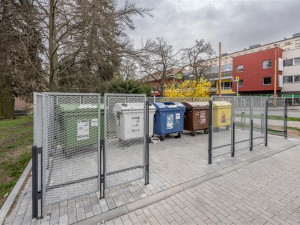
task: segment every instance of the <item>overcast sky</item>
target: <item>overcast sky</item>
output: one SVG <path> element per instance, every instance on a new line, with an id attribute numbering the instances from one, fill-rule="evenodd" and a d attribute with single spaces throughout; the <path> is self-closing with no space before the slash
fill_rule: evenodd
<path id="1" fill-rule="evenodd" d="M 129 0 L 139 6 L 153 8 L 153 17 L 146 16 L 146 18 L 134 17 L 136 27 L 135 31 L 129 31 L 130 38 L 134 39 L 136 46 L 140 46 L 142 39 L 153 38 L 160 36 L 164 38 L 177 49 L 185 47 L 189 47 L 193 45 L 194 40 L 203 38 L 207 41 L 211 42 L 216 52 L 218 49 L 218 42 L 222 41 L 222 53 L 228 53 L 244 49 L 254 44 L 263 44 L 291 37 L 295 33 L 300 33 L 300 0 L 208 0 Z M 119 4 L 124 1 L 119 0 Z"/>

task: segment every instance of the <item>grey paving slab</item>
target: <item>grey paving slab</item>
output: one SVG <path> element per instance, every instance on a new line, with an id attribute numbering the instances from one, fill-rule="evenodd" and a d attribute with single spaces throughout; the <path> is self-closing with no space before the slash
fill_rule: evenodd
<path id="1" fill-rule="evenodd" d="M 300 145 L 287 151 L 285 151 L 252 163 L 219 177 L 210 180 L 192 188 L 183 191 L 158 202 L 132 212 L 128 214 L 130 219 L 132 223 L 136 222 L 134 218 L 129 216 L 134 213 L 139 215 L 138 218 L 148 218 L 149 224 L 156 224 L 156 220 L 151 220 L 148 211 L 151 211 L 158 221 L 165 220 L 169 224 L 184 224 L 183 220 L 188 224 L 274 224 L 300 224 L 300 207 L 299 203 L 300 189 L 300 169 L 299 165 L 300 151 Z M 168 211 L 167 202 L 175 201 L 181 212 L 186 212 L 181 216 L 177 214 L 177 210 Z M 284 203 L 280 200 L 286 199 L 288 194 L 289 200 Z M 202 212 L 205 216 L 201 216 Z"/>
<path id="2" fill-rule="evenodd" d="M 276 150 L 281 148 L 280 152 L 286 146 L 290 147 L 294 146 L 297 141 L 292 139 L 286 140 L 273 136 L 269 136 L 269 146 L 257 145 L 252 152 L 246 151 L 239 151 L 235 158 L 231 158 L 229 154 L 219 157 L 213 158 L 213 164 L 207 165 L 207 135 L 197 135 L 193 137 L 188 134 L 179 139 L 175 139 L 171 137 L 166 139 L 162 142 L 150 145 L 150 185 L 145 186 L 143 180 L 139 180 L 113 188 L 107 189 L 105 199 L 99 199 L 99 193 L 94 193 L 78 198 L 62 202 L 51 206 L 48 211 L 44 211 L 44 217 L 43 222 L 48 222 L 50 224 L 58 224 L 61 218 L 64 222 L 66 217 L 69 225 L 71 224 L 95 217 L 119 208 L 126 205 L 126 207 L 129 211 L 137 209 L 153 202 L 168 198 L 179 192 L 197 186 L 200 182 L 209 181 L 232 171 L 239 170 L 250 163 L 254 162 L 253 158 L 259 160 L 261 156 L 268 157 L 273 154 Z M 27 187 L 22 194 L 22 198 L 18 200 L 16 207 L 6 219 L 6 224 L 12 223 L 16 216 L 20 208 L 19 215 L 25 214 L 24 218 L 30 216 L 30 212 L 28 207 L 31 202 L 27 200 L 31 195 L 31 183 L 29 182 Z M 171 203 L 166 203 L 180 216 L 189 215 L 185 213 L 182 215 L 179 202 L 175 201 L 176 206 L 172 206 L 172 200 Z M 198 203 L 189 200 L 187 204 L 191 207 Z M 186 198 L 186 196 L 176 195 L 179 201 Z M 222 145 L 222 138 L 215 141 Z M 212 193 L 206 193 L 206 199 Z M 26 211 L 21 206 L 27 205 Z M 209 211 L 209 209 L 202 207 L 203 210 Z M 154 217 L 158 220 L 159 213 Z M 176 220 L 167 218 L 171 222 Z M 222 131 L 218 135 L 222 137 Z M 228 196 L 228 201 L 232 200 Z"/>

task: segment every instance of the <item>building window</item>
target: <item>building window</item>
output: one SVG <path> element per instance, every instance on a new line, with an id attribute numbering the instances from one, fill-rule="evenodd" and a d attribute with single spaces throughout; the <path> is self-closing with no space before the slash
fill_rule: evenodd
<path id="1" fill-rule="evenodd" d="M 242 73 L 243 71 L 243 65 L 238 65 L 237 68 L 237 73 Z"/>
<path id="2" fill-rule="evenodd" d="M 271 68 L 271 60 L 267 60 L 263 61 L 263 69 L 266 69 Z"/>
<path id="3" fill-rule="evenodd" d="M 294 61 L 294 65 L 300 65 L 300 58 L 295 58 Z"/>
<path id="4" fill-rule="evenodd" d="M 296 75 L 295 77 L 294 75 L 294 82 L 300 82 L 300 75 Z"/>
<path id="5" fill-rule="evenodd" d="M 270 49 L 272 47 L 266 47 L 266 49 Z"/>
<path id="6" fill-rule="evenodd" d="M 238 83 L 238 87 L 243 87 L 243 80 L 239 80 Z"/>
<path id="7" fill-rule="evenodd" d="M 287 51 L 291 49 L 289 48 L 284 49 L 287 50 Z"/>
<path id="8" fill-rule="evenodd" d="M 228 90 L 232 89 L 232 82 L 222 82 L 222 89 L 224 90 Z"/>
<path id="9" fill-rule="evenodd" d="M 293 83 L 293 76 L 284 76 L 283 81 L 285 83 Z"/>
<path id="10" fill-rule="evenodd" d="M 263 80 L 263 84 L 266 85 L 271 85 L 271 77 L 264 77 Z"/>
<path id="11" fill-rule="evenodd" d="M 284 66 L 292 66 L 293 64 L 293 59 L 286 59 L 288 60 L 284 60 Z"/>

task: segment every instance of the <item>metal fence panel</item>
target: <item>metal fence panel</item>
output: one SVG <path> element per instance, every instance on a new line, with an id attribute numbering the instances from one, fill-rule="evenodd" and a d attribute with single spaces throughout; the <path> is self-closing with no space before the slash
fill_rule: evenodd
<path id="1" fill-rule="evenodd" d="M 156 102 L 200 102 L 204 101 L 207 102 L 212 98 L 208 97 L 147 97 L 147 101 L 151 102 L 149 103 Z"/>
<path id="2" fill-rule="evenodd" d="M 234 145 L 235 151 L 237 151 L 244 149 L 250 150 L 249 149 L 251 146 L 251 131 L 252 109 L 252 97 L 248 96 L 241 96 L 239 97 L 235 97 L 234 103 L 233 106 L 233 118 L 235 130 L 234 133 L 235 136 L 234 141 L 235 147 Z"/>
<path id="3" fill-rule="evenodd" d="M 271 97 L 273 98 L 268 98 L 268 104 L 267 102 L 268 112 L 268 119 L 267 124 L 268 134 L 278 135 L 280 136 L 284 136 L 286 126 L 285 121 L 285 102 L 286 102 L 285 98 L 276 97 L 278 98 Z"/>
<path id="4" fill-rule="evenodd" d="M 233 138 L 232 129 L 232 108 L 234 104 L 234 97 L 230 96 L 218 97 L 220 96 L 213 96 L 212 99 L 212 132 L 212 157 L 216 157 L 231 153 L 232 149 L 232 136 Z"/>
<path id="5" fill-rule="evenodd" d="M 256 96 L 252 97 L 253 113 L 253 145 L 257 145 L 265 143 L 266 128 L 265 124 L 266 126 L 266 97 L 254 97 Z"/>
<path id="6" fill-rule="evenodd" d="M 293 97 L 295 98 L 288 98 L 286 99 L 287 109 L 287 136 L 290 137 L 299 137 L 300 121 L 300 98 L 299 98 Z"/>
<path id="7" fill-rule="evenodd" d="M 44 93 L 43 96 L 43 186 L 43 197 L 44 205 L 48 205 L 94 192 L 99 191 L 99 163 L 100 141 L 100 124 L 101 118 L 100 104 L 100 94 L 91 94 L 51 93 Z"/>
<path id="8" fill-rule="evenodd" d="M 145 141 L 149 139 L 145 138 L 145 126 L 144 122 L 146 109 L 146 95 L 113 94 L 105 94 L 105 149 L 105 170 L 104 174 L 105 178 L 105 187 L 111 187 L 144 178 L 145 168 Z"/>

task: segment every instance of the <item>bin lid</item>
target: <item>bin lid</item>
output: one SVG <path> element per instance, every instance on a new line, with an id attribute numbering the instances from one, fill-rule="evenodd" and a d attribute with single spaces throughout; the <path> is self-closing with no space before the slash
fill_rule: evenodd
<path id="1" fill-rule="evenodd" d="M 213 106 L 230 106 L 233 105 L 229 102 L 225 101 L 213 101 Z"/>
<path id="2" fill-rule="evenodd" d="M 186 107 L 181 103 L 177 102 L 169 102 L 161 103 L 163 102 L 158 102 L 156 103 L 152 103 L 155 107 L 157 110 L 164 109 L 181 109 L 185 110 Z"/>
<path id="3" fill-rule="evenodd" d="M 137 103 L 116 103 L 113 110 L 116 111 L 140 111 L 144 110 L 144 103 L 139 102 Z M 150 112 L 152 109 L 152 111 L 156 109 L 155 108 L 153 105 L 150 105 L 149 108 Z"/>
<path id="4" fill-rule="evenodd" d="M 61 111 L 71 111 L 85 109 L 98 109 L 98 104 L 59 104 L 59 107 Z M 104 104 L 100 104 L 100 109 L 104 109 Z"/>
<path id="5" fill-rule="evenodd" d="M 181 104 L 183 104 L 188 108 L 200 108 L 207 107 L 210 105 L 206 102 L 184 102 Z"/>

